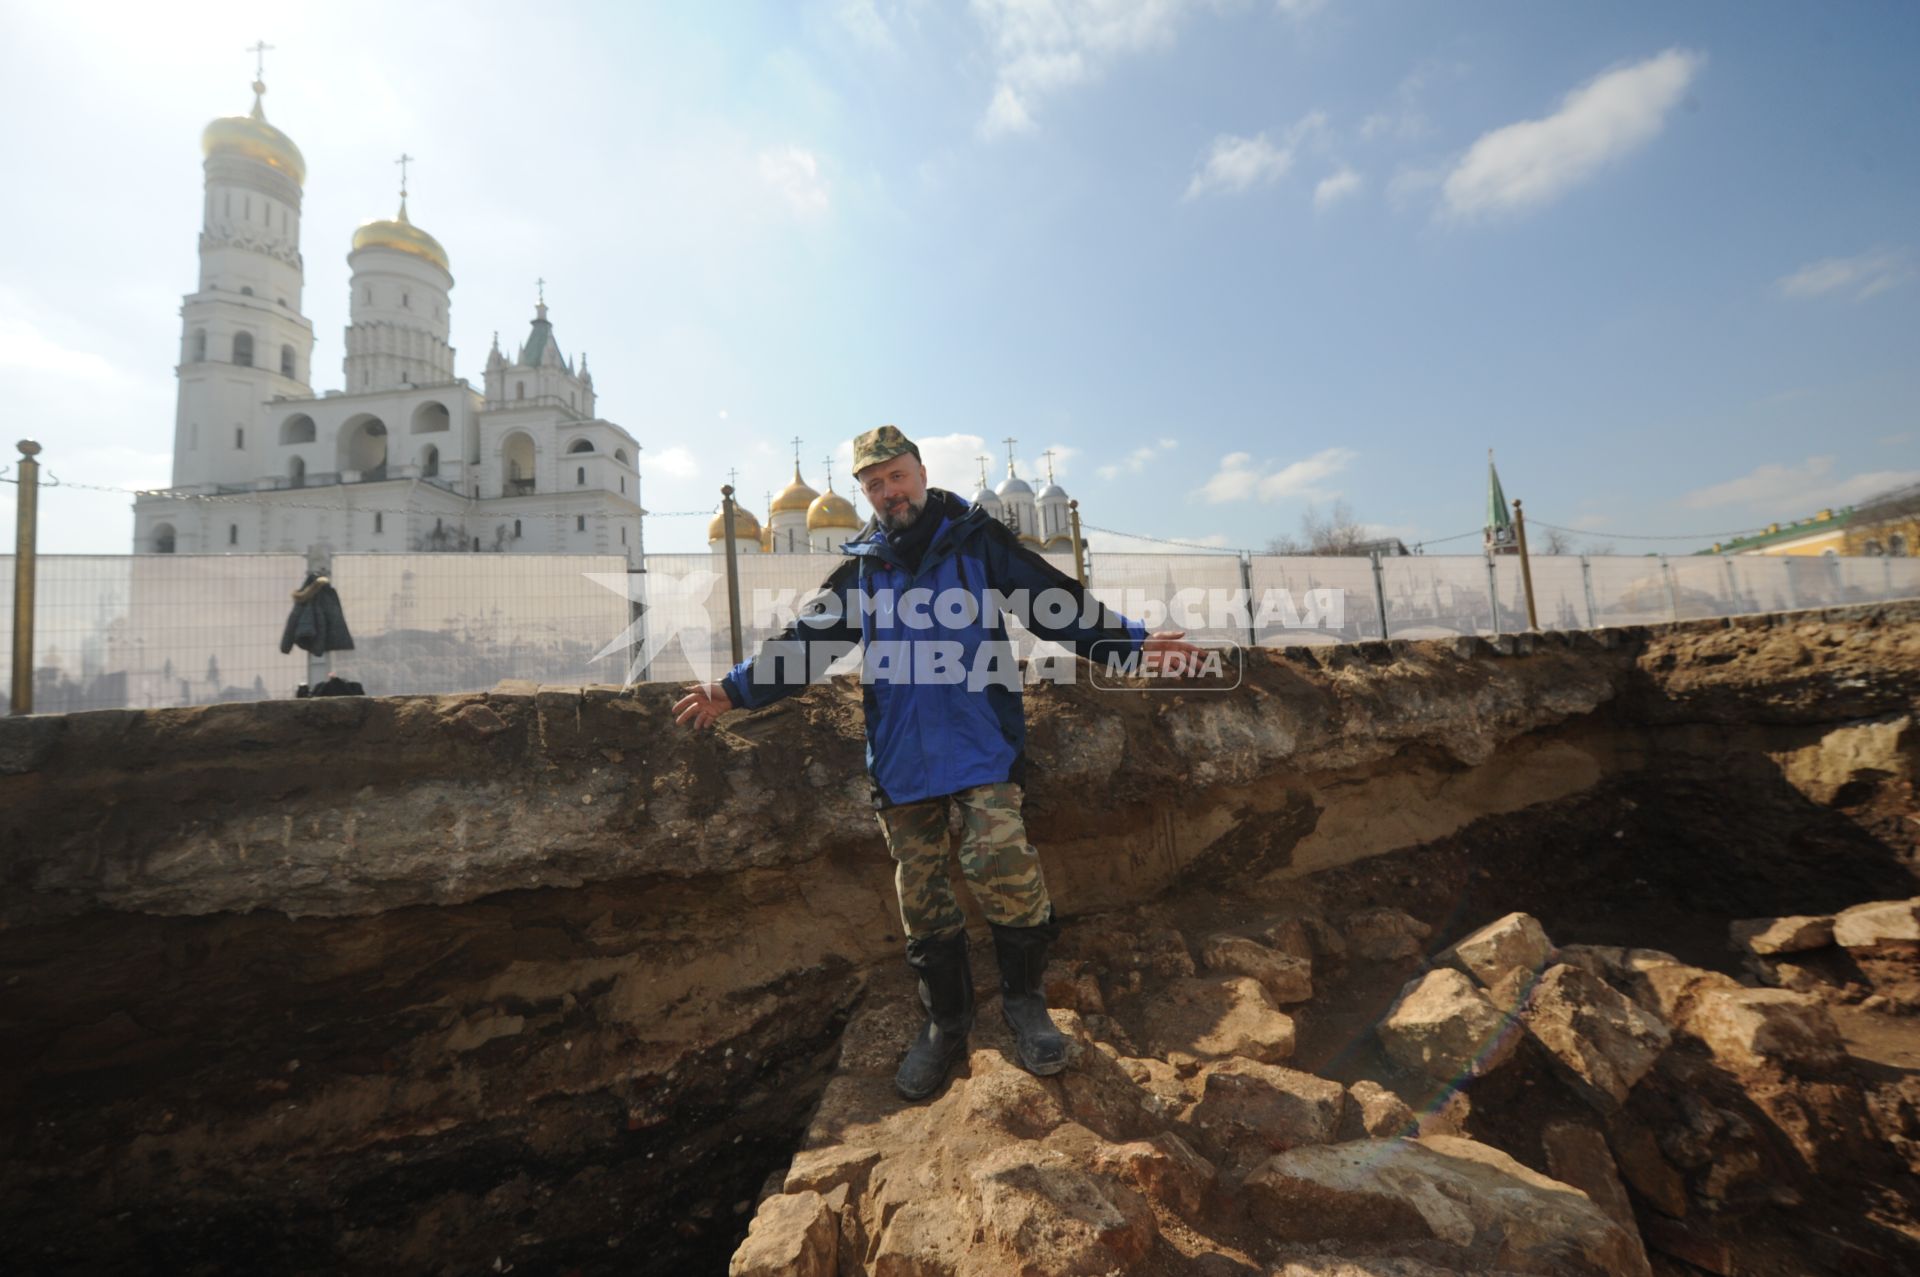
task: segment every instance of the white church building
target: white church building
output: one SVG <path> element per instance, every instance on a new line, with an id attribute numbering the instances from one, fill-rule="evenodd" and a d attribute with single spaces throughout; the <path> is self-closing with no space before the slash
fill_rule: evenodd
<path id="1" fill-rule="evenodd" d="M 203 133 L 205 183 L 198 289 L 184 297 L 171 487 L 139 495 L 134 506 L 137 553 L 346 552 L 594 553 L 623 556 L 637 568 L 643 553 L 637 442 L 622 427 L 596 416 L 594 384 L 585 360 L 564 357 L 542 297 L 525 340 L 508 354 L 494 338 L 480 391 L 456 374 L 450 331 L 451 262 L 438 240 L 409 220 L 404 179 L 397 216 L 359 226 L 347 257 L 350 294 L 343 390 L 313 391 L 313 327 L 302 312 L 301 206 L 306 164 L 294 142 L 266 121 L 258 79 L 251 114 L 214 120 Z"/>

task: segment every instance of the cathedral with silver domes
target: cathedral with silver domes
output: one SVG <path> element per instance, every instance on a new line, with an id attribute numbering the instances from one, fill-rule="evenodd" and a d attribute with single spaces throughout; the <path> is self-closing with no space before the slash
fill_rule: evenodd
<path id="1" fill-rule="evenodd" d="M 610 554 L 639 566 L 643 553 L 637 443 L 625 429 L 598 416 L 586 357 L 565 357 L 541 295 L 524 341 L 503 351 L 496 333 L 479 390 L 455 373 L 455 350 L 449 343 L 452 276 L 449 254 L 408 212 L 404 155 L 398 212 L 358 227 L 347 255 L 350 295 L 343 388 L 316 393 L 312 386 L 313 331 L 302 311 L 301 207 L 307 166 L 295 142 L 265 119 L 263 82 L 256 77 L 251 113 L 214 120 L 202 134 L 205 180 L 198 288 L 184 298 L 171 485 L 135 500 L 135 552 L 177 553 L 435 551 Z"/>

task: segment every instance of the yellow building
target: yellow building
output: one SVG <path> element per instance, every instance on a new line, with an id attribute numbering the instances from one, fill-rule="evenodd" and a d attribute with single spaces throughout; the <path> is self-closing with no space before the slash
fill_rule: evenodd
<path id="1" fill-rule="evenodd" d="M 1920 542 L 1920 484 L 1883 493 L 1855 507 L 1822 510 L 1811 517 L 1787 524 L 1774 524 L 1761 533 L 1714 545 L 1710 553 L 1806 556 L 1830 555 L 1872 557 L 1880 556 L 1907 557 Z"/>

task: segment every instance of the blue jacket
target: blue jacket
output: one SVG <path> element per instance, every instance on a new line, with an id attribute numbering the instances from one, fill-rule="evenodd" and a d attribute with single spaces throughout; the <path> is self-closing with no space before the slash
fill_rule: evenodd
<path id="1" fill-rule="evenodd" d="M 1025 737 L 1020 674 L 1004 622 L 1003 604 L 1010 598 L 1016 615 L 1036 636 L 1080 649 L 1102 639 L 1136 652 L 1146 636 L 1143 626 L 1106 609 L 985 511 L 944 490 L 931 487 L 925 517 L 941 520 L 915 573 L 903 566 L 875 521 L 841 549 L 848 557 L 826 580 L 822 593 L 790 626 L 720 680 L 735 707 L 759 708 L 802 690 L 842 654 L 863 648 L 862 684 L 869 772 L 880 807 L 946 795 L 978 785 L 1023 779 Z M 1054 604 L 1053 609 L 1018 605 L 1036 600 Z"/>

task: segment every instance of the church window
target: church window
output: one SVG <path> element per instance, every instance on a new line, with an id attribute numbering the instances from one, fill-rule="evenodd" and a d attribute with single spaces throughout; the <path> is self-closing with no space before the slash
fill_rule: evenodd
<path id="1" fill-rule="evenodd" d="M 575 397 L 574 392 L 569 391 L 567 397 L 569 409 L 573 409 L 575 406 Z"/>
<path id="2" fill-rule="evenodd" d="M 576 515 L 576 531 L 583 532 L 586 530 L 586 521 L 584 515 Z"/>
<path id="3" fill-rule="evenodd" d="M 437 477 L 439 457 L 437 447 L 429 446 L 424 452 L 421 472 L 423 477 Z"/>
<path id="4" fill-rule="evenodd" d="M 290 486 L 294 488 L 301 488 L 305 486 L 305 464 L 302 458 L 295 456 L 289 461 L 289 476 Z"/>
<path id="5" fill-rule="evenodd" d="M 524 381 L 516 381 L 516 399 L 520 400 L 524 400 L 525 396 L 525 388 Z"/>
<path id="6" fill-rule="evenodd" d="M 621 531 L 621 543 L 624 545 L 628 543 L 627 530 L 626 526 L 622 524 Z"/>
<path id="7" fill-rule="evenodd" d="M 243 286 L 239 290 L 241 296 L 254 296 L 254 291 L 251 286 Z"/>
<path id="8" fill-rule="evenodd" d="M 626 493 L 624 476 L 622 476 L 619 481 L 619 489 L 622 494 Z"/>
<path id="9" fill-rule="evenodd" d="M 243 207 L 243 220 L 250 220 L 251 216 L 251 204 L 250 195 L 244 198 Z"/>
<path id="10" fill-rule="evenodd" d="M 583 466 L 577 468 L 577 478 L 576 482 L 577 486 L 584 486 L 585 482 L 585 471 Z"/>
<path id="11" fill-rule="evenodd" d="M 191 362 L 205 362 L 207 349 L 207 335 L 205 329 L 197 329 L 193 331 L 191 346 Z"/>
<path id="12" fill-rule="evenodd" d="M 295 377 L 295 354 L 292 345 L 283 345 L 280 354 L 280 369 L 281 375 L 290 379 Z"/>
<path id="13" fill-rule="evenodd" d="M 154 553 L 173 554 L 176 548 L 176 533 L 171 524 L 161 523 L 154 530 Z"/>
<path id="14" fill-rule="evenodd" d="M 480 538 L 476 536 L 473 540 L 472 548 L 473 552 L 479 552 L 481 548 Z"/>
<path id="15" fill-rule="evenodd" d="M 365 300 L 368 305 L 373 304 L 373 291 L 370 285 L 365 290 Z"/>
<path id="16" fill-rule="evenodd" d="M 382 512 L 375 512 L 374 517 L 374 531 L 377 535 L 384 532 L 384 517 Z"/>
<path id="17" fill-rule="evenodd" d="M 189 433 L 190 445 L 190 449 L 197 450 L 198 440 L 198 428 L 197 423 L 191 423 Z"/>
<path id="18" fill-rule="evenodd" d="M 228 542 L 230 546 L 237 545 L 238 537 L 238 531 L 237 524 L 230 524 Z"/>
<path id="19" fill-rule="evenodd" d="M 236 450 L 244 450 L 244 427 L 235 427 L 235 446 Z"/>
<path id="20" fill-rule="evenodd" d="M 232 348 L 232 363 L 238 366 L 249 367 L 253 365 L 253 339 L 250 333 L 242 332 L 235 335 Z"/>
<path id="21" fill-rule="evenodd" d="M 403 291 L 402 298 L 402 302 L 403 308 L 410 308 L 410 294 Z"/>

